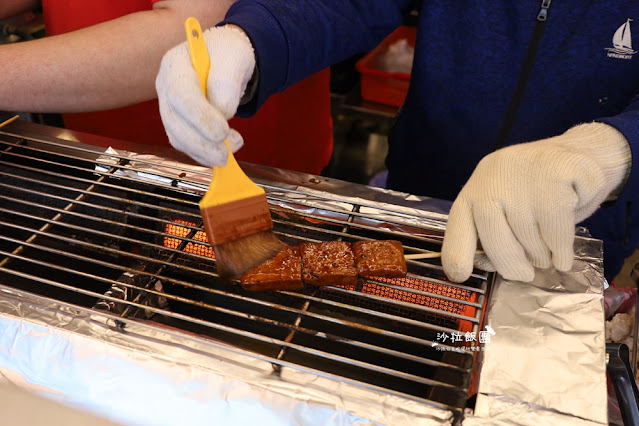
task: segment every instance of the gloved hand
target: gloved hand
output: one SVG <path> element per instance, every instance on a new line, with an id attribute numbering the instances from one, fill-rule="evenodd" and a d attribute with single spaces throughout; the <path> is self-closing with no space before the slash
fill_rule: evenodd
<path id="1" fill-rule="evenodd" d="M 451 281 L 462 282 L 469 278 L 475 262 L 481 269 L 497 271 L 506 279 L 528 282 L 534 278 L 534 267 L 547 268 L 553 265 L 557 270 L 568 271 L 573 263 L 573 244 L 576 224 L 587 218 L 610 196 L 614 197 L 625 181 L 630 169 L 630 149 L 624 136 L 613 127 L 600 123 L 589 123 L 576 126 L 559 136 L 534 142 L 510 146 L 494 152 L 482 159 L 454 202 L 450 212 L 442 250 L 442 264 L 445 272 Z M 475 257 L 478 237 L 485 254 Z"/>
<path id="2" fill-rule="evenodd" d="M 254 71 L 256 62 L 253 47 L 247 35 L 235 26 L 222 26 L 203 31 L 211 62 L 207 85 L 207 98 L 202 93 L 197 75 L 193 67 L 186 42 L 174 47 L 164 55 L 156 81 L 156 86 L 161 117 L 170 142 L 174 148 L 185 153 L 204 166 L 225 165 L 228 157 L 228 150 L 223 141 L 228 138 L 231 149 L 235 152 L 244 144 L 240 134 L 229 127 L 228 120 L 235 115 L 241 98 Z"/>

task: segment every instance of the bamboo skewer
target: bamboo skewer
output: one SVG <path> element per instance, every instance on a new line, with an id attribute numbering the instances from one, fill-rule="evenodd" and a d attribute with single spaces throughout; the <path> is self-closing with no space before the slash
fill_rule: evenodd
<path id="1" fill-rule="evenodd" d="M 19 115 L 16 115 L 8 119 L 1 123 L 0 124 L 0 128 L 4 127 L 5 126 L 18 119 L 19 117 Z"/>
<path id="2" fill-rule="evenodd" d="M 441 252 L 425 252 L 427 253 L 423 253 L 409 254 L 404 256 L 406 260 L 415 260 L 422 259 L 437 258 L 441 257 Z M 475 253 L 476 255 L 480 254 L 484 254 L 484 251 L 478 249 Z"/>

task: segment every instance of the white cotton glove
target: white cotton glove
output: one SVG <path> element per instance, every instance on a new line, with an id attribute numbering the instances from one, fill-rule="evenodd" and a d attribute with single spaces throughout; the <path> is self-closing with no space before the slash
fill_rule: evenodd
<path id="1" fill-rule="evenodd" d="M 442 251 L 442 264 L 445 272 L 451 281 L 462 282 L 469 278 L 474 264 L 486 270 L 497 271 L 506 279 L 528 282 L 534 278 L 534 267 L 545 268 L 552 266 L 561 271 L 569 270 L 573 262 L 573 244 L 576 224 L 587 218 L 611 195 L 616 195 L 630 171 L 630 149 L 624 136 L 613 127 L 600 123 L 589 123 L 576 126 L 559 136 L 539 141 L 515 145 L 498 150 L 482 159 L 454 202 L 449 215 Z M 485 254 L 475 257 L 478 237 Z"/>
<path id="2" fill-rule="evenodd" d="M 185 153 L 204 166 L 225 165 L 228 157 L 228 150 L 223 141 L 228 138 L 231 149 L 235 152 L 244 144 L 240 134 L 229 127 L 228 120 L 234 116 L 255 68 L 255 54 L 248 36 L 235 26 L 221 26 L 203 32 L 211 62 L 207 85 L 207 98 L 202 93 L 197 75 L 193 67 L 186 42 L 174 47 L 164 55 L 156 81 L 156 86 L 161 117 L 170 142 L 174 148 Z"/>

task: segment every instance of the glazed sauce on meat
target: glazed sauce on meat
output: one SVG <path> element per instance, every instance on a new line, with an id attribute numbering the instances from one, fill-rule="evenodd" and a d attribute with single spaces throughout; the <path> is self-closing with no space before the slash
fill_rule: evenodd
<path id="1" fill-rule="evenodd" d="M 302 276 L 305 283 L 322 286 L 325 285 L 353 285 L 357 284 L 358 276 L 354 261 L 354 257 L 350 243 L 341 241 L 332 241 L 334 242 L 312 243 L 305 243 L 300 246 L 303 268 Z"/>
<path id="2" fill-rule="evenodd" d="M 358 271 L 360 276 L 369 277 L 379 276 L 389 278 L 396 278 L 406 276 L 407 270 L 402 243 L 401 242 L 392 240 L 383 240 L 381 241 L 361 241 L 353 244 L 353 250 Z"/>

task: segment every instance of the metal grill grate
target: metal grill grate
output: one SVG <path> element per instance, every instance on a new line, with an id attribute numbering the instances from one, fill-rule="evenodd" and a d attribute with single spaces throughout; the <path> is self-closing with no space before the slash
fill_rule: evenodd
<path id="1" fill-rule="evenodd" d="M 441 333 L 479 332 L 491 275 L 474 274 L 465 284 L 448 283 L 437 261 L 408 261 L 409 273 L 407 279 L 362 279 L 356 288 L 307 287 L 299 291 L 249 293 L 236 284 L 220 280 L 202 226 L 198 205 L 201 192 L 178 188 L 180 183 L 201 188 L 201 182 L 178 177 L 185 174 L 159 172 L 151 179 L 143 179 L 127 157 L 114 154 L 115 163 L 95 168 L 103 153 L 83 145 L 25 137 L 0 131 L 0 284 L 75 305 L 129 320 L 146 321 L 158 327 L 170 326 L 199 335 L 202 340 L 223 341 L 259 355 L 273 363 L 275 374 L 284 366 L 310 369 L 338 376 L 342 380 L 412 396 L 427 403 L 442 405 L 460 413 L 472 388 L 477 342 L 450 344 L 436 339 Z M 350 204 L 327 195 L 310 194 L 274 184 L 265 184 L 277 235 L 284 241 L 295 245 L 305 241 L 395 239 L 403 242 L 407 254 L 440 249 L 441 235 L 431 229 L 390 219 L 394 209 L 366 203 Z M 381 221 L 370 209 L 382 209 L 385 218 Z"/>

